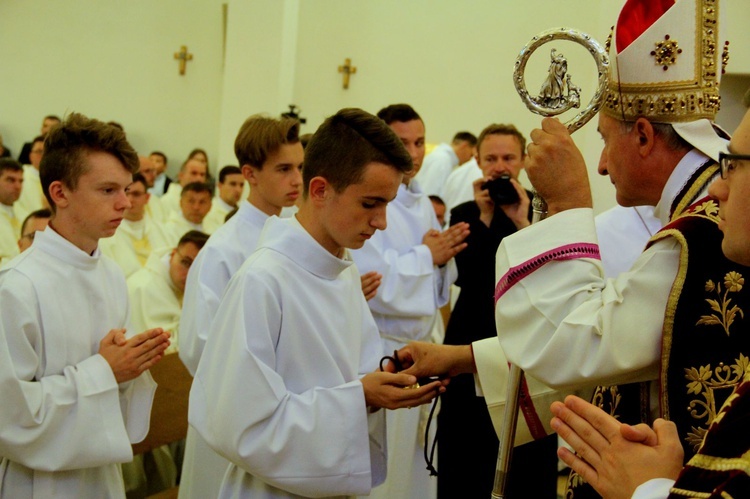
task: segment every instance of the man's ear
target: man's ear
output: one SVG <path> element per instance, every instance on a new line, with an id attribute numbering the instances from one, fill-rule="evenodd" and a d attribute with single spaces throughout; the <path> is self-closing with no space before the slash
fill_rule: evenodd
<path id="1" fill-rule="evenodd" d="M 68 196 L 69 191 L 61 181 L 54 181 L 49 185 L 48 191 L 53 202 L 58 208 L 63 208 L 67 207 L 69 203 Z"/>
<path id="2" fill-rule="evenodd" d="M 255 169 L 251 166 L 247 164 L 243 164 L 241 168 L 242 174 L 245 180 L 247 180 L 250 185 L 257 185 L 257 179 L 255 175 Z"/>
<path id="3" fill-rule="evenodd" d="M 646 157 L 650 154 L 654 147 L 655 142 L 655 131 L 651 123 L 646 118 L 638 118 L 634 124 L 633 129 L 634 136 L 638 142 L 637 145 L 640 157 Z"/>
<path id="4" fill-rule="evenodd" d="M 332 187 L 324 177 L 319 176 L 311 179 L 310 181 L 308 195 L 314 202 L 322 202 L 326 200 Z"/>

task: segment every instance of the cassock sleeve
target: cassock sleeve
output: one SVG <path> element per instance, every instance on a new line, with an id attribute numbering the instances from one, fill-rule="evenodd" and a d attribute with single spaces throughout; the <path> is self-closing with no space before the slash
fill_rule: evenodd
<path id="1" fill-rule="evenodd" d="M 372 485 L 367 412 L 362 385 L 358 379 L 332 387 L 314 387 L 296 394 L 287 389 L 284 378 L 274 369 L 277 362 L 276 348 L 282 324 L 281 304 L 274 285 L 254 274 L 239 273 L 230 283 L 217 313 L 190 394 L 189 421 L 213 449 L 253 476 L 275 487 L 303 496 L 320 497 L 369 493 Z M 313 379 L 317 376 L 314 365 L 326 359 L 299 359 L 299 372 L 308 372 Z M 299 326 L 300 341 L 304 341 L 305 327 Z"/>
<path id="2" fill-rule="evenodd" d="M 590 258 L 555 260 L 535 268 L 535 263 L 561 249 L 597 244 L 592 209 L 577 209 L 563 212 L 505 238 L 498 249 L 496 277 L 502 281 L 511 269 L 523 275 L 503 290 L 496 304 L 496 321 L 499 340 L 507 358 L 547 385 L 557 387 L 577 385 L 614 384 L 649 380 L 657 378 L 661 343 L 661 333 L 666 305 L 679 265 L 679 244 L 671 238 L 660 240 L 641 255 L 630 271 L 605 281 L 600 261 Z"/>
<path id="3" fill-rule="evenodd" d="M 393 248 L 389 248 L 383 231 L 378 231 L 362 248 L 352 253 L 358 268 L 363 272 L 376 271 L 383 276 L 377 295 L 368 302 L 372 311 L 379 314 L 398 317 L 415 318 L 434 315 L 436 309 L 448 303 L 450 296 L 450 286 L 458 276 L 453 258 L 441 269 L 433 264 L 432 255 L 428 247 L 423 244 L 416 245 L 401 253 Z"/>
<path id="4" fill-rule="evenodd" d="M 189 272 L 184 296 L 180 332 L 181 336 L 180 341 L 179 354 L 180 358 L 193 376 L 197 372 L 198 363 L 202 355 L 209 332 L 212 320 L 216 314 L 223 291 L 231 276 L 224 259 L 213 246 L 207 246 L 202 249 L 192 267 L 193 271 Z"/>
<path id="5" fill-rule="evenodd" d="M 43 355 L 55 355 L 45 351 L 45 337 L 42 329 L 37 296 L 31 284 L 24 275 L 11 271 L 4 275 L 0 287 L 0 302 L 2 309 L 0 324 L 0 383 L 3 401 L 0 405 L 0 455 L 30 468 L 46 471 L 55 471 L 85 468 L 118 462 L 126 462 L 132 459 L 131 442 L 122 415 L 131 412 L 129 408 L 120 408 L 120 389 L 106 360 L 98 354 L 94 354 L 73 365 L 66 366 L 61 373 L 37 378 Z M 146 382 L 145 378 L 122 387 L 125 400 L 129 397 L 128 391 L 137 389 L 137 385 Z M 136 421 L 135 428 L 144 426 Z"/>

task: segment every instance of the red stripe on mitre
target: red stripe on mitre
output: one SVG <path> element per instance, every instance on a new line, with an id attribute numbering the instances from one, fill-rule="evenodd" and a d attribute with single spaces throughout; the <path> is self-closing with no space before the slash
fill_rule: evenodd
<path id="1" fill-rule="evenodd" d="M 661 17 L 665 12 L 675 4 L 675 0 L 628 0 L 622 9 L 617 23 L 616 36 L 616 48 L 618 55 Z"/>

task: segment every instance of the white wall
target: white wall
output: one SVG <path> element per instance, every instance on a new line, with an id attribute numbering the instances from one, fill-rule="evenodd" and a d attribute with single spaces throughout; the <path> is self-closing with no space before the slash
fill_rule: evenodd
<path id="1" fill-rule="evenodd" d="M 518 51 L 537 32 L 556 26 L 573 26 L 604 42 L 622 4 L 621 0 L 527 0 L 521 3 L 497 0 L 229 0 L 225 55 L 223 51 L 222 0 L 79 0 L 63 2 L 52 0 L 0 0 L 0 40 L 3 82 L 0 92 L 0 132 L 14 153 L 38 132 L 42 116 L 74 110 L 123 123 L 133 144 L 143 153 L 158 148 L 168 153 L 172 172 L 194 146 L 208 149 L 213 169 L 234 161 L 232 144 L 241 122 L 252 113 L 279 114 L 291 103 L 299 105 L 308 122 L 303 131 L 314 131 L 324 117 L 345 106 L 359 106 L 373 112 L 393 102 L 409 102 L 424 116 L 429 142 L 447 141 L 460 128 L 478 132 L 490 122 L 513 122 L 527 135 L 540 119 L 525 109 L 512 86 L 511 73 Z M 746 0 L 724 0 L 726 27 L 732 41 L 729 74 L 750 74 L 750 7 Z M 610 181 L 594 173 L 601 145 L 593 123 L 574 135 L 589 164 L 598 212 L 615 203 Z M 593 83 L 592 62 L 573 44 L 563 43 L 557 48 L 569 58 L 569 71 L 586 96 Z M 552 44 L 534 53 L 527 79 L 530 92 L 538 90 Z M 194 55 L 185 76 L 179 76 L 172 55 L 185 43 Z M 358 69 L 348 90 L 343 90 L 337 67 L 349 56 Z M 738 105 L 730 96 L 723 101 L 725 111 Z"/>
<path id="2" fill-rule="evenodd" d="M 0 129 L 8 145 L 17 156 L 23 143 L 38 134 L 43 115 L 76 111 L 104 120 L 114 120 L 123 124 L 131 142 L 141 153 L 160 148 L 170 157 L 170 170 L 177 168 L 190 150 L 195 147 L 206 148 L 213 163 L 217 153 L 222 79 L 222 18 L 220 1 L 140 0 L 79 0 L 62 2 L 51 0 L 1 0 L 0 5 L 0 46 L 2 50 L 2 84 L 0 94 Z M 181 45 L 186 45 L 195 58 L 188 63 L 186 76 L 178 75 L 178 62 L 172 58 Z"/>

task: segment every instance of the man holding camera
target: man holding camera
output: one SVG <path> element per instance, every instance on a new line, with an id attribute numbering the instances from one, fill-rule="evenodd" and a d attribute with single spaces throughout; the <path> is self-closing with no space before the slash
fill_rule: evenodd
<path id="1" fill-rule="evenodd" d="M 493 299 L 495 254 L 502 238 L 530 224 L 531 215 L 530 202 L 531 193 L 526 191 L 517 180 L 524 162 L 526 138 L 512 125 L 493 124 L 486 127 L 479 136 L 477 159 L 483 177 L 473 182 L 474 200 L 459 205 L 451 211 L 451 224 L 465 222 L 470 225 L 466 249 L 455 257 L 458 269 L 457 285 L 462 289 L 446 329 L 445 344 L 465 345 L 481 339 L 496 336 Z M 446 393 L 442 397 L 438 426 L 438 497 L 488 497 L 492 490 L 498 442 L 484 398 L 476 396 L 474 377 L 468 373 L 453 378 Z M 523 486 L 525 494 L 536 497 L 547 497 L 554 493 L 554 480 L 525 480 L 525 470 L 538 476 L 555 476 L 555 438 L 550 442 L 533 442 L 517 448 L 514 453 L 514 473 L 508 486 L 511 492 L 515 486 Z M 549 468 L 549 473 L 538 473 L 540 466 Z M 533 487 L 538 494 L 529 492 L 528 487 Z M 549 447 L 546 453 L 538 447 Z"/>

